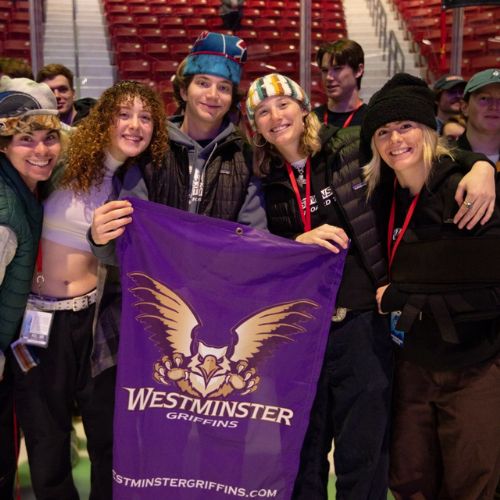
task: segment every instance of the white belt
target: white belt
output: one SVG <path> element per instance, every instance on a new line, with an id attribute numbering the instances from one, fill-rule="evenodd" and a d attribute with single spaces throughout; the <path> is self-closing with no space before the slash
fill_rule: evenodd
<path id="1" fill-rule="evenodd" d="M 75 312 L 85 309 L 96 302 L 97 293 L 96 288 L 90 292 L 84 295 L 68 299 L 53 299 L 46 297 L 33 294 L 29 294 L 28 302 L 37 308 L 46 311 L 71 310 Z"/>

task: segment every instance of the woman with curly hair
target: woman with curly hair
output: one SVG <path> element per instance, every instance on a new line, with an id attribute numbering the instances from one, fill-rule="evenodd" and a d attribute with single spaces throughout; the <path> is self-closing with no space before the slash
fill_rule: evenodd
<path id="1" fill-rule="evenodd" d="M 120 187 L 124 172 L 147 163 L 159 164 L 168 146 L 163 104 L 151 89 L 136 82 L 123 81 L 104 92 L 87 118 L 83 120 L 72 136 L 64 169 L 54 190 L 44 203 L 45 215 L 41 243 L 41 257 L 38 261 L 30 302 L 38 309 L 51 315 L 50 335 L 46 347 L 38 349 L 39 365 L 16 379 L 16 403 L 20 422 L 25 434 L 33 488 L 38 499 L 54 498 L 77 499 L 78 494 L 72 479 L 70 455 L 70 438 L 73 402 L 79 407 L 85 429 L 91 466 L 91 499 L 112 499 L 112 430 L 114 387 L 114 370 L 106 370 L 97 377 L 92 377 L 91 362 L 93 325 L 99 328 L 102 323 L 100 310 L 96 304 L 101 275 L 98 271 L 98 260 L 91 252 L 87 236 L 94 209 L 123 192 L 141 196 L 142 181 L 139 175 L 134 183 Z M 105 305 L 107 298 L 105 293 L 100 304 Z"/>

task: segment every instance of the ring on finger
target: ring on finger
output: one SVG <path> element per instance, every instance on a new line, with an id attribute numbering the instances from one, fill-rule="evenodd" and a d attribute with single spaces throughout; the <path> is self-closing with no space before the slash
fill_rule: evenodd
<path id="1" fill-rule="evenodd" d="M 469 202 L 471 201 L 464 200 L 463 205 L 466 209 L 470 209 L 472 206 L 474 202 Z"/>

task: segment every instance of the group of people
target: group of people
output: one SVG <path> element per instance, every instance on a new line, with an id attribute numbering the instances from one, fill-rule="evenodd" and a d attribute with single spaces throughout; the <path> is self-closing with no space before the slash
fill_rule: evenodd
<path id="1" fill-rule="evenodd" d="M 327 499 L 328 455 L 334 439 L 337 498 L 382 499 L 390 486 L 396 498 L 492 498 L 500 477 L 500 274 L 490 256 L 500 241 L 500 208 L 496 200 L 495 157 L 475 148 L 451 148 L 437 136 L 436 95 L 421 78 L 397 73 L 366 104 L 358 97 L 364 66 L 362 47 L 346 39 L 322 47 L 317 55 L 329 103 L 313 111 L 308 96 L 296 81 L 274 72 L 253 81 L 244 104 L 251 135 L 247 140 L 235 120 L 242 96 L 238 88 L 247 54 L 244 42 L 235 36 L 203 32 L 177 71 L 173 83 L 180 115 L 166 118 L 162 101 L 148 86 L 125 80 L 106 90 L 76 127 L 66 130 L 59 117 L 74 115 L 61 107 L 55 97 L 73 83 L 58 80 L 58 68 L 42 77 L 40 82 L 4 77 L 0 80 L 0 343 L 2 357 L 0 391 L 0 498 L 11 498 L 18 442 L 14 413 L 25 436 L 33 487 L 37 498 L 79 498 L 71 476 L 70 437 L 74 404 L 78 406 L 86 433 L 91 467 L 91 499 L 112 499 L 113 400 L 120 327 L 120 288 L 114 244 L 133 219 L 133 205 L 125 197 L 142 198 L 201 215 L 239 222 L 305 244 L 318 244 L 333 252 L 349 248 L 293 492 L 293 499 Z M 491 69 L 474 76 L 464 89 L 471 122 L 474 105 L 483 110 L 490 128 L 500 137 L 500 69 Z"/>

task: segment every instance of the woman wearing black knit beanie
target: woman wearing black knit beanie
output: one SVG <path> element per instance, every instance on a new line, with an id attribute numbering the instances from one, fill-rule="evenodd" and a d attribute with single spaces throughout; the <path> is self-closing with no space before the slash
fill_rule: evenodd
<path id="1" fill-rule="evenodd" d="M 461 229 L 451 223 L 458 209 L 469 210 L 475 201 L 466 197 L 460 208 L 453 197 L 463 175 L 449 150 L 439 141 L 433 112 L 434 98 L 424 81 L 410 75 L 400 74 L 390 80 L 370 101 L 361 132 L 363 142 L 371 147 L 372 159 L 364 169 L 369 195 L 374 201 L 381 200 L 376 219 L 386 232 L 390 284 L 377 289 L 377 301 L 380 313 L 391 313 L 391 335 L 397 347 L 394 402 L 394 425 L 391 447 L 390 486 L 397 499 L 417 498 L 492 499 L 500 474 L 500 267 L 490 256 L 500 253 L 500 205 L 497 201 L 491 221 L 471 230 Z"/>

